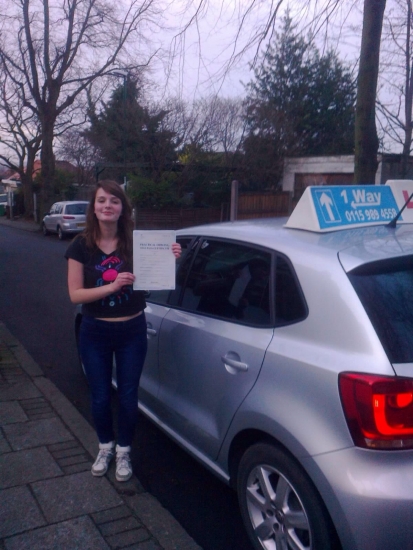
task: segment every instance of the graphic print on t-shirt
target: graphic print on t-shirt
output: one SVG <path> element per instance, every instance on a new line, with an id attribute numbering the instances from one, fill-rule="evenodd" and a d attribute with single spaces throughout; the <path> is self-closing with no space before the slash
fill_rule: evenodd
<path id="1" fill-rule="evenodd" d="M 96 286 L 101 286 L 106 283 L 112 283 L 116 278 L 120 269 L 124 262 L 115 255 L 107 256 L 103 256 L 101 263 L 95 266 L 95 270 L 102 272 L 101 278 L 97 279 Z M 102 300 L 102 304 L 106 303 L 110 306 L 115 306 L 117 302 L 118 304 L 125 300 L 129 300 L 129 297 L 132 292 L 132 286 L 130 285 L 122 288 L 120 292 L 110 295 Z"/>

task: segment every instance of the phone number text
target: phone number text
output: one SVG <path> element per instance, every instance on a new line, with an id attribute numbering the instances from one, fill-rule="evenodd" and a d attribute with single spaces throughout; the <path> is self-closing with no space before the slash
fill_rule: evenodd
<path id="1" fill-rule="evenodd" d="M 387 208 L 377 209 L 371 208 L 373 209 L 355 210 L 346 210 L 345 215 L 348 222 L 366 222 L 384 220 L 390 220 L 394 218 L 397 214 L 396 209 L 392 208 Z"/>

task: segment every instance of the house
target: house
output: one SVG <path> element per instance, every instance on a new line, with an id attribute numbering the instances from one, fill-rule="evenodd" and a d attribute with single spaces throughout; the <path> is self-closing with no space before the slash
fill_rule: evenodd
<path id="1" fill-rule="evenodd" d="M 56 160 L 56 167 L 57 169 L 71 173 L 75 175 L 77 174 L 77 169 L 74 165 L 67 161 L 62 161 Z M 4 177 L 1 181 L 2 183 L 9 180 L 16 181 L 20 182 L 20 173 L 9 170 L 5 175 L 5 180 Z M 33 179 L 40 173 L 41 169 L 41 160 L 35 160 L 34 162 L 32 175 Z"/>
<path id="2" fill-rule="evenodd" d="M 354 155 L 337 155 L 339 156 L 309 157 L 287 157 L 284 161 L 284 167 L 282 181 L 282 190 L 292 193 L 295 202 L 299 199 L 308 185 L 345 185 L 352 184 L 354 180 Z M 409 157 L 406 162 L 402 155 L 382 153 L 378 155 L 378 167 L 374 182 L 364 182 L 371 184 L 383 184 L 389 179 L 413 179 L 413 157 Z"/>
<path id="3" fill-rule="evenodd" d="M 14 192 L 20 187 L 21 183 L 19 180 L 11 179 L 1 179 L 0 186 L 0 193 L 5 193 Z"/>

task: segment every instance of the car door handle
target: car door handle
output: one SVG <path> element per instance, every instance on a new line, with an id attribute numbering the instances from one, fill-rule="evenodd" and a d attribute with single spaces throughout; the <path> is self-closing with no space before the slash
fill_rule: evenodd
<path id="1" fill-rule="evenodd" d="M 222 362 L 232 368 L 238 371 L 247 372 L 249 367 L 248 364 L 240 361 L 238 361 L 232 358 L 228 357 L 228 355 L 225 355 L 221 357 Z"/>
<path id="2" fill-rule="evenodd" d="M 151 336 L 155 336 L 157 335 L 157 331 L 156 330 L 151 328 L 147 328 L 147 334 Z"/>

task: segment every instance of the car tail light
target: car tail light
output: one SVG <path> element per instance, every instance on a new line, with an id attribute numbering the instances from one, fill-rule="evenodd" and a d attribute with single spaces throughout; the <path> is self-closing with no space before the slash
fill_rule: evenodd
<path id="1" fill-rule="evenodd" d="M 63 215 L 63 219 L 76 219 L 75 216 L 67 215 Z"/>
<path id="2" fill-rule="evenodd" d="M 342 373 L 339 377 L 339 389 L 345 416 L 354 442 L 359 447 L 389 450 L 413 448 L 413 379 L 409 378 L 390 377 L 355 373 Z"/>

